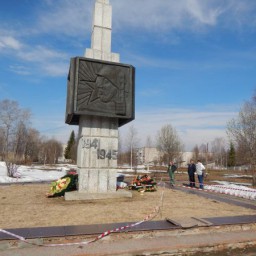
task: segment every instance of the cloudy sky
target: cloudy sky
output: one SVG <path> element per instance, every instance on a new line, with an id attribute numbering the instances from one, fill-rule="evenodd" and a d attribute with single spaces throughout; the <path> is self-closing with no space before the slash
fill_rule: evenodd
<path id="1" fill-rule="evenodd" d="M 120 53 L 122 63 L 131 64 L 136 67 L 136 120 L 119 129 L 123 137 L 131 125 L 135 126 L 142 143 L 148 135 L 153 139 L 160 128 L 166 124 L 171 124 L 177 131 L 187 150 L 191 150 L 196 144 L 209 143 L 218 137 L 226 137 L 226 123 L 237 114 L 244 101 L 249 100 L 256 88 L 256 15 L 256 1 L 247 0 L 110 0 L 113 10 L 112 52 Z M 10 0 L 1 2 L 0 18 L 0 100 L 7 99 L 18 101 L 20 107 L 30 109 L 32 113 L 32 126 L 48 137 L 66 142 L 72 129 L 76 130 L 77 126 L 68 126 L 64 122 L 66 99 L 66 82 L 70 58 L 84 55 L 85 48 L 90 48 L 91 23 L 94 0 Z"/>

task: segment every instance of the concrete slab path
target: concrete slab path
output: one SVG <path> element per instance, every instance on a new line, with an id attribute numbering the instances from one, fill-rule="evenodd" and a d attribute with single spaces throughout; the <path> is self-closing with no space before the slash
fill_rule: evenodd
<path id="1" fill-rule="evenodd" d="M 114 234 L 99 241 L 86 245 L 63 246 L 49 247 L 35 246 L 23 248 L 16 248 L 0 251 L 0 256 L 73 256 L 81 256 L 96 255 L 100 256 L 115 255 L 183 255 L 182 253 L 201 253 L 195 255 L 200 255 L 204 252 L 212 252 L 219 250 L 230 248 L 240 248 L 248 246 L 252 246 L 256 248 L 256 226 L 253 229 L 232 231 L 230 229 L 224 230 L 213 230 L 206 228 L 200 231 L 194 229 L 193 232 L 189 231 L 173 231 L 153 232 L 155 233 L 148 232 L 143 234 L 139 233 L 133 235 L 125 234 L 120 235 Z"/>

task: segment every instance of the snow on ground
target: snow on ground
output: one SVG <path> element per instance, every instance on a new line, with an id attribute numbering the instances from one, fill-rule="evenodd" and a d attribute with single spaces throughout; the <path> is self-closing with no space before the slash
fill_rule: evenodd
<path id="1" fill-rule="evenodd" d="M 60 164 L 55 167 L 46 165 L 36 166 L 18 166 L 17 172 L 15 174 L 15 178 L 8 177 L 7 172 L 7 168 L 5 162 L 0 162 L 0 184 L 17 183 L 35 182 L 52 181 L 57 180 L 63 176 L 67 174 L 70 169 L 76 169 L 76 165 Z M 223 193 L 252 200 L 256 200 L 256 189 L 249 188 L 244 185 L 250 185 L 246 183 L 238 185 L 230 182 L 219 181 L 215 181 L 215 183 L 219 183 L 219 185 L 205 185 L 205 189 L 219 193 Z M 135 171 L 130 169 L 118 169 L 117 177 L 123 176 L 127 177 L 127 176 L 131 177 L 136 175 Z M 136 170 L 142 173 L 146 173 L 159 172 L 154 170 Z M 117 183 L 121 187 L 125 187 L 125 184 L 121 181 Z"/>
<path id="2" fill-rule="evenodd" d="M 224 194 L 226 194 L 239 197 L 248 199 L 252 200 L 256 200 L 256 189 L 248 188 L 249 187 L 239 185 L 231 184 L 227 182 L 223 182 L 223 185 L 208 185 L 203 187 L 207 190 L 208 190 Z"/>
<path id="3" fill-rule="evenodd" d="M 20 165 L 22 166 L 18 166 L 17 171 L 14 175 L 15 176 L 14 178 L 10 177 L 8 177 L 7 172 L 7 168 L 5 162 L 0 162 L 0 183 L 19 183 L 34 182 L 51 181 L 56 180 L 67 174 L 67 171 L 75 167 L 71 165 L 64 165 L 62 166 L 60 165 L 57 167 L 49 169 L 49 166 L 31 166 L 31 167 Z"/>
<path id="4" fill-rule="evenodd" d="M 6 177 L 7 175 L 7 170 L 6 163 L 4 162 L 0 162 L 0 180 L 2 176 L 3 177 Z"/>

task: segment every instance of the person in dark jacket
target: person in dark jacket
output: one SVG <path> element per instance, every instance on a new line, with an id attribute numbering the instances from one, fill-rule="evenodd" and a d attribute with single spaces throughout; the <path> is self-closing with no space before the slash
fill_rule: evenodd
<path id="1" fill-rule="evenodd" d="M 173 187 L 175 183 L 175 181 L 174 174 L 177 168 L 177 166 L 171 161 L 170 161 L 167 172 L 168 172 L 170 179 L 170 185 Z"/>
<path id="2" fill-rule="evenodd" d="M 191 159 L 189 164 L 188 165 L 188 173 L 190 185 L 190 187 L 195 187 L 195 178 L 196 166 L 193 160 Z"/>

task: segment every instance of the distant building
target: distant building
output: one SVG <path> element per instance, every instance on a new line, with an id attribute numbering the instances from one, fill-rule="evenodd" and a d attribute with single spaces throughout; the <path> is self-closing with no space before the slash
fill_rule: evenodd
<path id="1" fill-rule="evenodd" d="M 183 152 L 182 155 L 182 161 L 183 161 L 180 166 L 183 167 L 187 167 L 187 166 L 191 159 L 193 159 L 193 156 L 194 152 Z M 194 161 L 196 161 L 195 158 Z"/>
<path id="2" fill-rule="evenodd" d="M 160 163 L 161 153 L 157 148 L 151 147 L 141 147 L 143 148 L 138 148 L 136 153 L 138 165 L 139 164 L 159 163 L 158 164 Z"/>
<path id="3" fill-rule="evenodd" d="M 146 165 L 149 164 L 157 164 L 161 165 L 161 156 L 162 154 L 157 148 L 153 147 L 141 147 L 143 148 L 138 148 L 136 153 L 137 159 L 137 163 Z M 193 152 L 183 152 L 181 156 L 181 160 L 179 160 L 178 165 L 179 163 L 179 167 L 187 167 L 187 165 L 193 157 Z"/>

